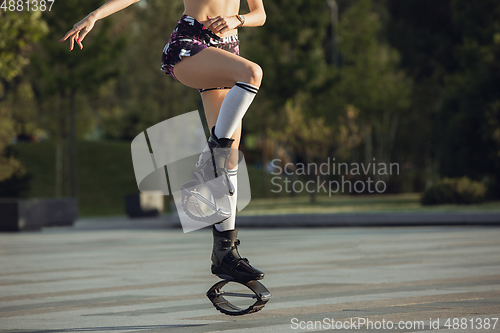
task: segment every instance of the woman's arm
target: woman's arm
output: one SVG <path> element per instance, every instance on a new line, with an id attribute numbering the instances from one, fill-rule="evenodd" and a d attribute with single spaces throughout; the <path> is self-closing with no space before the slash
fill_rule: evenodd
<path id="1" fill-rule="evenodd" d="M 236 15 L 227 17 L 219 16 L 212 18 L 208 16 L 208 20 L 205 26 L 214 32 L 222 34 L 233 29 L 237 28 L 241 26 L 245 26 L 252 27 L 261 26 L 265 23 L 266 19 L 266 15 L 263 4 L 262 0 L 247 0 L 249 6 L 250 12 L 241 16 L 245 17 L 244 18 L 244 23 L 243 25 Z"/>
<path id="2" fill-rule="evenodd" d="M 260 26 L 264 25 L 264 24 L 266 20 L 266 15 L 263 4 L 262 0 L 247 0 L 250 12 L 248 13 L 243 15 L 245 19 L 245 22 L 243 26 L 247 26 L 251 27 Z"/>
<path id="3" fill-rule="evenodd" d="M 69 38 L 70 38 L 70 46 L 69 50 L 71 51 L 74 46 L 75 40 L 81 49 L 83 48 L 82 42 L 85 37 L 92 29 L 96 21 L 106 17 L 129 6 L 130 5 L 141 0 L 110 0 L 102 6 L 96 10 L 92 12 L 79 22 L 75 24 L 71 30 L 67 32 L 65 36 L 59 41 L 62 42 Z"/>

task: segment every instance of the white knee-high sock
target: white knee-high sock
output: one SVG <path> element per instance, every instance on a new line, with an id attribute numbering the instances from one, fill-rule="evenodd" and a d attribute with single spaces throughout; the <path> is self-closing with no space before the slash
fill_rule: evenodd
<path id="1" fill-rule="evenodd" d="M 235 189 L 234 195 L 228 197 L 231 205 L 231 217 L 227 219 L 221 223 L 215 224 L 215 228 L 220 232 L 231 230 L 235 229 L 236 209 L 237 201 L 237 169 L 229 169 L 228 172 L 229 177 Z"/>
<path id="2" fill-rule="evenodd" d="M 230 138 L 233 134 L 249 107 L 259 89 L 259 88 L 250 84 L 241 82 L 237 82 L 229 91 L 222 103 L 215 127 L 215 135 L 219 138 Z"/>

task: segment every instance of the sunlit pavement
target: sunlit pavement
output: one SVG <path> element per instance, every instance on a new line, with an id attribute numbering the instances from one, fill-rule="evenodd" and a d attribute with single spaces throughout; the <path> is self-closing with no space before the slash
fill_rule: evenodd
<path id="1" fill-rule="evenodd" d="M 218 279 L 210 274 L 211 233 L 209 229 L 183 234 L 181 229 L 164 229 L 161 224 L 151 225 L 110 223 L 105 225 L 96 220 L 78 224 L 72 228 L 52 228 L 32 233 L 0 233 L 0 330 L 10 332 L 204 332 L 220 331 L 241 332 L 303 332 L 313 328 L 325 330 L 336 324 L 336 331 L 411 332 L 491 332 L 500 331 L 500 324 L 493 318 L 500 318 L 500 227 L 426 227 L 261 229 L 240 229 L 240 253 L 267 274 L 263 282 L 274 296 L 261 312 L 239 317 L 229 317 L 217 312 L 204 294 Z M 400 329 L 400 323 L 410 329 Z"/>

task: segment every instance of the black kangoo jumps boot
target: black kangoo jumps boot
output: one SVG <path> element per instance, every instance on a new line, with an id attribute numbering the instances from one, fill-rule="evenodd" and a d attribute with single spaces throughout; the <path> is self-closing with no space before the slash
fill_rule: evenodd
<path id="1" fill-rule="evenodd" d="M 212 273 L 223 279 L 240 281 L 244 282 L 252 280 L 259 280 L 264 278 L 264 273 L 250 265 L 248 259 L 240 257 L 237 247 L 240 243 L 238 239 L 236 238 L 238 229 L 220 232 L 213 225 L 213 238 L 214 240 L 212 256 Z"/>

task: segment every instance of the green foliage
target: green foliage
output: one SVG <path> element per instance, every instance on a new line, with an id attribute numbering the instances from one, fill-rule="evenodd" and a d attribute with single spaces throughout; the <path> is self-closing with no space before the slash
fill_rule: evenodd
<path id="1" fill-rule="evenodd" d="M 5 108 L 0 104 L 0 175 L 0 182 L 1 182 L 14 176 L 19 177 L 23 175 L 25 171 L 20 161 L 15 158 L 7 153 L 7 148 L 11 143 L 12 138 L 15 137 L 16 132 L 15 131 L 14 123 L 12 120 L 12 116 L 9 110 Z"/>
<path id="2" fill-rule="evenodd" d="M 23 109 L 16 110 L 11 107 L 12 103 L 7 100 L 11 93 L 17 86 L 20 82 L 14 82 L 22 73 L 25 66 L 29 64 L 28 53 L 32 48 L 34 43 L 41 38 L 47 30 L 47 27 L 40 17 L 40 12 L 20 12 L 0 11 L 0 55 L 0 164 L 0 182 L 10 179 L 21 179 L 25 171 L 20 161 L 13 157 L 7 152 L 7 148 L 10 144 L 12 139 L 22 132 L 17 127 L 18 123 L 14 118 L 19 115 L 26 115 Z M 16 195 L 12 192 L 6 192 L 2 195 Z M 7 186 L 4 181 L 1 186 L 5 189 Z"/>
<path id="3" fill-rule="evenodd" d="M 241 52 L 243 56 L 257 63 L 263 68 L 264 78 L 260 91 L 245 119 L 245 126 L 251 130 L 262 134 L 266 132 L 268 127 L 278 130 L 283 128 L 282 120 L 285 116 L 285 106 L 288 100 L 293 100 L 300 94 L 303 101 L 303 112 L 310 113 L 313 101 L 312 92 L 324 86 L 329 75 L 323 44 L 325 39 L 330 18 L 326 2 L 322 0 L 279 0 L 265 3 L 267 16 L 267 20 L 264 26 L 251 29 L 241 29 L 241 37 L 242 43 Z"/>
<path id="4" fill-rule="evenodd" d="M 58 41 L 73 25 L 102 4 L 101 0 L 95 0 L 82 2 L 77 0 L 70 0 L 54 4 L 51 12 L 44 12 L 44 18 L 51 29 L 38 46 L 32 58 L 32 77 L 31 81 L 35 88 L 38 100 L 44 115 L 41 120 L 45 128 L 51 136 L 64 139 L 69 137 L 69 118 L 72 110 L 78 114 L 79 120 L 85 122 L 96 117 L 96 112 L 91 107 L 91 102 L 100 86 L 119 74 L 120 70 L 120 56 L 125 44 L 125 38 L 119 33 L 111 31 L 113 19 L 109 18 L 98 22 L 83 42 L 85 46 L 82 51 L 77 47 L 72 52 L 68 51 L 69 42 L 59 43 Z"/>
<path id="5" fill-rule="evenodd" d="M 500 25 L 497 20 L 500 15 L 500 3 L 496 1 L 473 2 L 458 0 L 451 3 L 455 21 L 460 30 L 462 40 L 455 46 L 456 58 L 459 64 L 458 68 L 445 77 L 446 91 L 438 119 L 438 124 L 443 130 L 439 132 L 438 138 L 440 143 L 440 168 L 443 175 L 455 177 L 463 175 L 478 179 L 487 175 L 491 177 L 498 175 L 500 168 L 500 142 L 498 133 L 500 132 L 500 97 L 498 90 L 500 83 Z M 495 195 L 500 196 L 500 192 Z"/>
<path id="6" fill-rule="evenodd" d="M 151 126 L 171 117 L 200 108 L 200 100 L 199 93 L 194 89 L 185 87 L 170 76 L 165 75 L 160 69 L 160 60 L 162 51 L 183 11 L 183 0 L 162 1 L 158 0 L 149 0 L 127 9 L 116 15 L 116 26 L 127 32 L 128 43 L 123 51 L 124 55 L 121 59 L 123 70 L 117 78 L 100 87 L 97 98 L 93 102 L 93 106 L 99 115 L 99 125 L 105 137 L 110 138 L 131 140 L 139 133 Z"/>
<path id="7" fill-rule="evenodd" d="M 23 68 L 29 64 L 28 52 L 32 49 L 34 43 L 38 41 L 47 31 L 47 26 L 41 17 L 41 11 L 24 11 L 20 12 L 14 11 L 6 11 L 0 10 L 0 46 L 0 78 L 3 83 L 9 82 L 17 76 L 21 75 Z"/>
<path id="8" fill-rule="evenodd" d="M 102 4 L 100 0 L 83 1 L 73 0 L 55 3 L 51 11 L 44 12 L 44 18 L 51 29 L 38 46 L 32 58 L 32 71 L 31 82 L 35 91 L 40 109 L 40 121 L 50 136 L 58 142 L 60 153 L 57 160 L 56 165 L 60 166 L 56 172 L 58 176 L 56 195 L 73 196 L 77 195 L 77 155 L 75 142 L 78 132 L 83 133 L 87 132 L 95 125 L 96 112 L 91 106 L 99 87 L 118 75 L 120 71 L 120 56 L 125 44 L 125 38 L 119 33 L 111 31 L 113 21 L 109 18 L 97 23 L 84 41 L 85 48 L 81 50 L 77 47 L 72 52 L 68 51 L 69 42 L 61 43 L 57 42 L 73 25 Z"/>
<path id="9" fill-rule="evenodd" d="M 473 1 L 469 0 L 335 0 L 339 7 L 339 24 L 333 29 L 327 0 L 277 0 L 266 2 L 267 22 L 263 27 L 240 29 L 241 55 L 261 65 L 264 71 L 263 85 L 244 120 L 244 132 L 256 137 L 272 134 L 275 141 L 272 146 L 263 138 L 265 153 L 253 152 L 256 160 L 270 158 L 278 150 L 299 158 L 317 160 L 333 154 L 341 160 L 399 162 L 414 176 L 394 180 L 411 179 L 407 188 L 420 190 L 442 176 L 487 180 L 493 198 L 500 196 L 500 100 L 497 93 L 500 82 L 500 3 L 496 0 Z M 200 99 L 196 90 L 185 87 L 159 71 L 161 51 L 182 12 L 183 0 L 146 0 L 97 23 L 93 31 L 86 37 L 84 50 L 67 51 L 69 44 L 56 42 L 72 25 L 101 4 L 101 0 L 67 0 L 53 4 L 52 12 L 0 13 L 0 140 L 0 178 L 22 173 L 21 165 L 4 148 L 19 134 L 38 135 L 40 126 L 56 141 L 60 137 L 65 151 L 61 173 L 68 174 L 70 123 L 71 110 L 76 114 L 76 136 L 81 137 L 131 139 L 150 126 L 170 117 L 199 108 Z M 342 61 L 332 61 L 331 45 L 336 45 Z M 37 39 L 48 32 L 47 36 L 34 46 Z"/>
<path id="10" fill-rule="evenodd" d="M 410 105 L 411 81 L 399 67 L 400 54 L 381 39 L 383 23 L 370 0 L 353 1 L 340 15 L 339 25 L 335 27 L 338 47 L 343 61 L 339 67 L 329 59 L 332 34 L 331 12 L 325 1 L 306 1 L 283 0 L 266 4 L 268 20 L 264 26 L 248 33 L 249 57 L 264 68 L 263 86 L 246 119 L 252 130 L 263 132 L 276 138 L 294 154 L 309 162 L 324 159 L 331 153 L 346 159 L 351 158 L 351 151 L 360 149 L 360 145 L 364 142 L 365 154 L 370 161 L 376 155 L 378 160 L 389 162 L 394 153 L 393 148 L 397 137 L 400 118 Z"/>
<path id="11" fill-rule="evenodd" d="M 497 176 L 500 171 L 500 102 L 497 88 L 500 84 L 500 25 L 498 19 L 500 15 L 500 2 L 493 0 L 480 1 L 456 0 L 435 1 L 431 0 L 389 0 L 387 4 L 391 17 L 388 24 L 387 34 L 391 43 L 402 53 L 402 64 L 411 75 L 415 85 L 413 91 L 410 111 L 402 124 L 403 129 L 397 146 L 422 172 L 428 182 L 439 174 L 450 177 L 468 176 L 473 179 L 496 179 L 497 184 L 490 184 L 494 197 L 500 197 L 500 183 Z M 418 127 L 418 134 L 413 130 Z"/>
<path id="12" fill-rule="evenodd" d="M 79 141 L 76 146 L 79 152 L 78 169 L 78 175 L 80 182 L 78 195 L 79 205 L 79 212 L 80 216 L 115 215 L 124 215 L 124 195 L 137 192 L 137 185 L 135 181 L 132 163 L 130 156 L 130 144 L 125 142 L 97 142 Z M 56 143 L 48 141 L 38 143 L 18 144 L 12 147 L 19 159 L 27 166 L 27 170 L 30 177 L 30 186 L 25 196 L 31 198 L 55 197 L 56 193 L 56 162 Z"/>
<path id="13" fill-rule="evenodd" d="M 40 134 L 40 130 L 36 123 L 37 111 L 34 102 L 33 92 L 30 85 L 23 81 L 15 86 L 0 104 L 0 197 L 14 197 L 22 195 L 27 190 L 29 175 L 26 175 L 26 169 L 18 159 L 10 152 L 9 147 L 14 139 L 19 138 L 24 138 L 29 139 Z"/>
<path id="14" fill-rule="evenodd" d="M 398 51 L 383 41 L 382 34 L 382 22 L 379 14 L 374 10 L 372 0 L 360 0 L 355 2 L 343 12 L 340 19 L 339 34 L 341 38 L 339 48 L 344 60 L 344 65 L 334 71 L 334 80 L 327 94 L 322 97 L 322 105 L 327 110 L 332 110 L 329 120 L 333 123 L 339 123 L 339 111 L 351 105 L 360 112 L 357 120 L 358 126 L 372 128 L 363 138 L 365 159 L 370 160 L 376 156 L 378 160 L 388 162 L 394 159 L 394 146 L 399 130 L 400 120 L 410 105 L 410 98 L 412 83 L 404 72 L 399 68 L 400 58 Z"/>
<path id="15" fill-rule="evenodd" d="M 411 85 L 404 72 L 399 69 L 400 56 L 396 50 L 380 40 L 382 25 L 379 15 L 373 11 L 371 0 L 358 0 L 341 15 L 339 33 L 342 38 L 339 47 L 344 59 L 345 65 L 336 71 L 338 83 L 332 89 L 333 95 L 331 100 L 340 101 L 345 105 L 351 103 L 360 109 L 365 119 L 370 122 L 378 123 L 382 126 L 381 119 L 384 111 L 391 114 L 397 113 L 408 108 Z"/>
<path id="16" fill-rule="evenodd" d="M 124 202 L 124 195 L 138 192 L 137 185 L 134 175 L 129 142 L 104 141 L 77 141 L 77 147 L 79 154 L 79 162 L 78 174 L 80 185 L 78 189 L 79 216 L 121 215 L 125 215 Z M 56 196 L 56 143 L 49 141 L 35 143 L 22 143 L 12 146 L 11 150 L 27 168 L 27 176 L 20 181 L 16 179 L 16 184 L 12 181 L 0 184 L 0 197 L 5 196 L 11 197 L 21 195 L 28 198 L 48 198 Z M 249 173 L 253 198 L 260 198 L 266 194 L 261 179 L 263 171 L 249 165 Z M 167 201 L 172 197 L 165 197 Z M 18 191 L 14 196 L 13 191 Z"/>
<path id="17" fill-rule="evenodd" d="M 287 99 L 291 98 L 297 94 L 307 92 L 325 83 L 327 72 L 327 66 L 323 46 L 330 18 L 326 2 L 322 0 L 278 0 L 265 3 L 268 20 L 264 26 L 255 29 L 241 30 L 245 35 L 242 45 L 242 53 L 262 66 L 264 71 L 264 79 L 262 89 L 266 96 L 272 97 L 276 105 L 283 106 Z"/>
<path id="18" fill-rule="evenodd" d="M 451 204 L 472 204 L 484 202 L 486 193 L 486 187 L 482 182 L 473 181 L 466 177 L 460 178 L 445 178 L 429 188 L 425 191 L 421 199 L 421 203 L 424 205 Z"/>
<path id="19" fill-rule="evenodd" d="M 269 134 L 291 150 L 297 152 L 307 160 L 312 162 L 322 158 L 327 154 L 333 136 L 332 129 L 325 125 L 324 119 L 320 118 L 307 119 L 304 115 L 304 100 L 300 94 L 293 100 L 288 100 L 285 105 L 285 117 L 283 130 L 278 132 L 270 131 Z"/>

